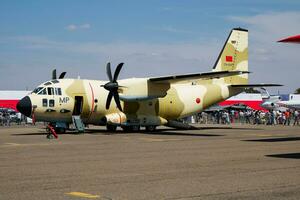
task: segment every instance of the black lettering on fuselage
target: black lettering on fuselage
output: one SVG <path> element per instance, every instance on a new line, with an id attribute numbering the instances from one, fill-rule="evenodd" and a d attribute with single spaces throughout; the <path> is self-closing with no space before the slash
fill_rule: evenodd
<path id="1" fill-rule="evenodd" d="M 68 103 L 69 99 L 70 101 L 69 97 L 65 97 L 61 98 L 61 96 L 59 99 L 59 103 Z"/>

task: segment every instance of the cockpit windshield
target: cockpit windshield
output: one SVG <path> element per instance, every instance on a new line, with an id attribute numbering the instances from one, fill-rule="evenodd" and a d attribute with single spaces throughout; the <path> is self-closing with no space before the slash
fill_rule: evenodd
<path id="1" fill-rule="evenodd" d="M 47 87 L 43 88 L 45 87 L 39 87 L 35 89 L 31 92 L 39 95 L 57 95 L 61 96 L 62 95 L 62 91 L 61 88 L 57 88 Z"/>
<path id="2" fill-rule="evenodd" d="M 42 87 L 37 87 L 39 88 L 36 88 L 31 92 L 37 94 L 38 93 L 44 88 Z"/>

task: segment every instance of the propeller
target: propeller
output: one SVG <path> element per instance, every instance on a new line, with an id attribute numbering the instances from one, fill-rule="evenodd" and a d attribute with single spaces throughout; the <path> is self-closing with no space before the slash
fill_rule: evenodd
<path id="1" fill-rule="evenodd" d="M 52 80 L 58 79 L 55 77 L 57 77 L 56 74 L 56 70 L 55 68 L 52 72 Z"/>
<path id="2" fill-rule="evenodd" d="M 56 70 L 55 68 L 52 72 L 52 80 L 58 79 L 57 78 Z M 59 79 L 63 79 L 65 77 L 66 73 L 67 72 L 62 72 L 59 77 Z"/>
<path id="3" fill-rule="evenodd" d="M 115 102 L 119 110 L 122 111 L 122 109 L 118 92 L 119 87 L 123 87 L 121 86 L 119 86 L 117 80 L 120 72 L 124 63 L 119 63 L 114 73 L 114 76 L 112 76 L 111 69 L 111 64 L 107 62 L 106 71 L 109 81 L 104 85 L 101 86 L 105 88 L 105 89 L 109 91 L 106 102 L 106 109 L 109 109 L 111 103 L 112 97 L 114 97 Z"/>
<path id="4" fill-rule="evenodd" d="M 67 72 L 62 72 L 59 77 L 59 79 L 63 79 L 65 77 L 66 73 Z"/>

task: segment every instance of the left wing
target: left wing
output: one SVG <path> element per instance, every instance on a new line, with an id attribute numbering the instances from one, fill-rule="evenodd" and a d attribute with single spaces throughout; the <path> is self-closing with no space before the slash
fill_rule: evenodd
<path id="1" fill-rule="evenodd" d="M 190 80 L 205 79 L 210 79 L 226 77 L 231 76 L 239 75 L 249 73 L 251 72 L 245 71 L 217 71 L 215 72 L 210 72 L 193 74 L 177 75 L 172 76 L 168 76 L 151 78 L 150 77 L 149 81 L 155 83 L 172 83 L 180 81 Z"/>

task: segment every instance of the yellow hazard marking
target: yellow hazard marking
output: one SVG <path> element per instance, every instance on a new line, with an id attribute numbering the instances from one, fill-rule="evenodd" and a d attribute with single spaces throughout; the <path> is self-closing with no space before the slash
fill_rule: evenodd
<path id="1" fill-rule="evenodd" d="M 100 198 L 100 196 L 99 195 L 95 195 L 79 192 L 69 192 L 71 193 L 67 193 L 65 194 L 78 197 L 87 198 L 93 199 L 96 198 Z"/>
<path id="2" fill-rule="evenodd" d="M 138 138 L 141 140 L 151 142 L 159 142 L 174 141 L 179 141 L 182 139 L 168 139 L 154 138 Z"/>

